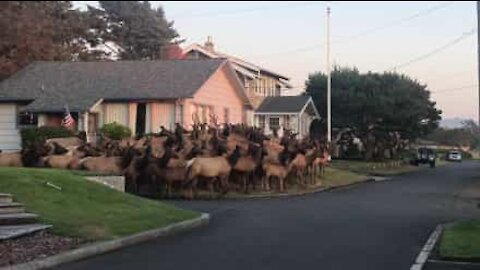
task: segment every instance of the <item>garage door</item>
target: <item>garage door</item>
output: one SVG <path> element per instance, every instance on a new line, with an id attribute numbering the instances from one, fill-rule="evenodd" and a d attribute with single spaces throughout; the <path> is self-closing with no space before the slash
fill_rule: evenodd
<path id="1" fill-rule="evenodd" d="M 0 104 L 0 148 L 3 152 L 7 152 L 20 150 L 21 146 L 21 141 L 18 129 L 17 128 L 16 119 L 17 115 L 16 112 L 16 104 Z"/>

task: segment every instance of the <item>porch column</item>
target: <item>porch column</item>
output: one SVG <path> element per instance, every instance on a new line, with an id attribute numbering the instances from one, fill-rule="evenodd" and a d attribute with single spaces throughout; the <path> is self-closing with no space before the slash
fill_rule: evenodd
<path id="1" fill-rule="evenodd" d="M 47 121 L 46 116 L 45 114 L 39 114 L 38 117 L 37 127 L 40 127 L 45 126 Z"/>
<path id="2" fill-rule="evenodd" d="M 83 114 L 84 124 L 84 130 L 86 134 L 87 143 L 88 142 L 90 142 L 89 133 L 89 129 L 88 131 L 89 125 L 89 116 L 88 118 L 89 113 L 87 112 Z"/>
<path id="3" fill-rule="evenodd" d="M 302 136 L 302 128 L 301 130 L 302 126 L 302 120 L 303 120 L 300 113 L 299 115 L 298 113 L 297 117 L 298 121 L 297 119 L 298 123 L 298 128 L 297 133 L 300 135 L 298 136 Z"/>
<path id="4" fill-rule="evenodd" d="M 132 135 L 135 135 L 136 133 L 136 126 L 137 108 L 137 103 L 129 103 L 128 118 L 129 116 L 128 122 L 128 126 L 132 133 Z"/>

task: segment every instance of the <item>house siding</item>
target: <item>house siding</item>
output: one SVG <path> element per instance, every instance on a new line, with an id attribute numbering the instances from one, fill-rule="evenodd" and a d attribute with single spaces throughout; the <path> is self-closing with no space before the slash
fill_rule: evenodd
<path id="1" fill-rule="evenodd" d="M 117 123 L 125 126 L 129 126 L 129 107 L 128 103 L 104 103 L 103 106 L 103 116 L 104 114 L 103 121 L 105 123 L 110 123 L 117 122 Z"/>
<path id="2" fill-rule="evenodd" d="M 7 152 L 16 151 L 21 150 L 21 142 L 19 132 L 17 125 L 17 106 L 14 104 L 0 104 L 0 150 Z"/>
<path id="3" fill-rule="evenodd" d="M 151 103 L 151 120 L 152 132 L 159 132 L 162 125 L 167 129 L 173 129 L 175 125 L 176 120 L 175 109 L 175 103 L 171 102 L 172 103 L 166 102 L 157 102 L 155 103 Z"/>
<path id="4" fill-rule="evenodd" d="M 233 78 L 232 80 L 227 73 L 225 65 L 223 68 L 214 73 L 210 79 L 198 90 L 193 99 L 189 99 L 185 102 L 184 111 L 184 124 L 188 126 L 193 123 L 192 119 L 192 115 L 197 112 L 201 120 L 202 116 L 199 107 L 204 106 L 211 108 L 207 111 L 217 115 L 219 124 L 225 121 L 224 115 L 225 109 L 228 109 L 228 121 L 231 123 L 244 123 L 246 116 L 246 110 L 241 98 L 234 86 Z M 207 114 L 207 122 L 209 118 Z"/>

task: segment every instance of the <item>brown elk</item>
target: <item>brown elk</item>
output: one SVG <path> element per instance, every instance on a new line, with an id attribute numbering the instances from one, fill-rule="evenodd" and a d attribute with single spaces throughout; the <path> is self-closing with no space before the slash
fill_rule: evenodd
<path id="1" fill-rule="evenodd" d="M 210 196 L 213 197 L 213 184 L 217 178 L 220 182 L 225 194 L 228 190 L 228 179 L 230 175 L 232 169 L 235 165 L 240 157 L 240 148 L 237 146 L 233 152 L 229 156 L 223 155 L 224 156 L 208 157 L 197 157 L 188 162 L 187 167 L 188 182 L 186 183 L 191 183 L 193 192 L 196 192 L 196 186 L 199 178 L 201 177 L 207 180 L 207 184 L 209 188 L 210 192 Z"/>
<path id="2" fill-rule="evenodd" d="M 248 154 L 240 157 L 239 159 L 233 168 L 233 171 L 238 173 L 242 180 L 243 189 L 245 193 L 248 193 L 248 187 L 251 182 L 254 187 L 253 179 L 255 170 L 261 165 L 262 155 L 262 147 L 257 147 L 252 145 Z"/>

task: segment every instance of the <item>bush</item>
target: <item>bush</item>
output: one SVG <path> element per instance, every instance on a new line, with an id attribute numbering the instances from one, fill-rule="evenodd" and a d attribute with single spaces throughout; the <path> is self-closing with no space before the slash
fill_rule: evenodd
<path id="1" fill-rule="evenodd" d="M 112 123 L 106 124 L 102 126 L 101 131 L 102 135 L 108 138 L 115 140 L 119 140 L 130 137 L 131 136 L 131 132 L 129 128 L 120 124 L 116 123 L 118 122 L 114 122 Z"/>
<path id="2" fill-rule="evenodd" d="M 35 127 L 25 128 L 20 131 L 21 134 L 22 146 L 28 145 L 38 141 L 43 142 L 48 139 L 53 138 L 70 137 L 75 136 L 74 132 L 64 127 L 50 127 L 45 126 L 41 127 Z"/>

